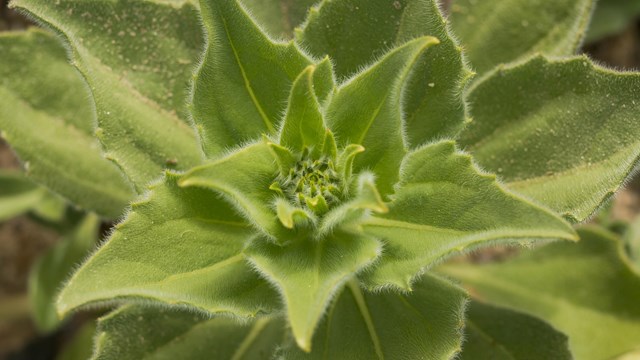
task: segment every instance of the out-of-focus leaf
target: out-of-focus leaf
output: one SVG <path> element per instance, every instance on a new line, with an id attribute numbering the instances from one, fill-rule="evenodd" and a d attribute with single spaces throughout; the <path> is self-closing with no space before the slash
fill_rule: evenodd
<path id="1" fill-rule="evenodd" d="M 47 332 L 54 330 L 59 324 L 61 320 L 57 314 L 55 306 L 57 294 L 64 282 L 71 274 L 74 269 L 96 244 L 100 222 L 96 215 L 88 214 L 72 231 L 61 239 L 54 247 L 44 254 L 32 268 L 29 278 L 29 295 L 34 314 L 34 320 L 40 331 Z"/>
<path id="2" fill-rule="evenodd" d="M 542 359 L 569 360 L 573 359 L 568 347 L 568 340 L 567 336 L 559 332 L 543 321 L 534 317 L 514 311 L 473 301 L 467 309 L 465 323 L 465 340 L 460 358 L 462 360 L 538 360 Z"/>
<path id="3" fill-rule="evenodd" d="M 514 259 L 502 263 L 480 266 L 476 265 L 452 264 L 446 266 L 441 270 L 463 282 L 478 299 L 536 316 L 546 321 L 569 337 L 570 350 L 577 360 L 604 360 L 640 348 L 640 274 L 631 267 L 622 247 L 622 243 L 610 233 L 594 228 L 583 228 L 578 231 L 581 239 L 578 243 L 562 242 L 554 243 L 525 253 Z"/>

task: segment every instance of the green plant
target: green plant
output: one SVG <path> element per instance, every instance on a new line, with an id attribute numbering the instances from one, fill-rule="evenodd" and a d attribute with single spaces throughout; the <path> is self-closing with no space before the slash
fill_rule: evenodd
<path id="1" fill-rule="evenodd" d="M 4 137 L 28 165 L 27 175 L 84 208 L 111 219 L 124 214 L 109 237 L 65 284 L 56 304 L 61 316 L 86 307 L 124 305 L 99 321 L 95 358 L 356 358 L 441 359 L 454 357 L 461 349 L 467 296 L 461 288 L 430 270 L 438 263 L 469 250 L 497 244 L 532 244 L 579 239 L 571 224 L 585 220 L 623 184 L 638 160 L 640 129 L 635 123 L 640 105 L 640 74 L 610 72 L 575 54 L 588 25 L 593 1 L 513 1 L 501 3 L 459 0 L 451 6 L 451 23 L 479 77 L 475 77 L 436 2 L 429 0 L 326 0 L 309 10 L 305 23 L 291 34 L 309 4 L 305 2 L 217 0 L 79 1 L 14 0 L 12 4 L 58 34 L 69 47 L 71 60 L 84 79 L 95 106 L 96 129 L 83 80 L 66 65 L 64 53 L 50 36 L 38 30 L 0 36 L 0 45 L 8 55 L 0 89 L 0 124 Z M 639 347 L 638 340 L 628 339 L 597 353 L 582 350 L 584 339 L 526 305 L 508 303 L 511 310 L 473 302 L 469 314 L 472 344 L 462 357 L 491 358 L 490 348 L 498 343 L 524 350 L 519 359 L 533 354 L 541 343 L 553 358 L 571 358 L 569 348 L 582 358 L 605 359 Z M 629 327 L 612 327 L 629 334 L 640 329 L 640 316 L 629 309 L 640 300 L 637 290 L 629 290 L 628 299 L 613 308 L 628 317 Z M 245 5 L 271 30 L 296 37 L 289 41 L 274 41 L 255 22 Z M 453 262 L 442 271 L 465 279 L 465 266 Z M 530 328 L 535 336 L 514 339 L 511 332 Z M 496 334 L 494 342 L 482 343 L 483 334 Z M 637 274 L 628 272 L 629 285 L 637 284 Z M 283 9 L 282 18 L 272 17 L 274 9 Z M 559 259 L 573 267 L 571 255 Z"/>

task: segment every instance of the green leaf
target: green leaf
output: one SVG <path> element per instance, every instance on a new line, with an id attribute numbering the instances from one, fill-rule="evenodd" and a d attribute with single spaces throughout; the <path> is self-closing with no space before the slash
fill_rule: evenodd
<path id="1" fill-rule="evenodd" d="M 0 221 L 4 221 L 24 213 L 37 206 L 47 193 L 46 189 L 40 187 L 29 180 L 20 172 L 0 169 Z"/>
<path id="2" fill-rule="evenodd" d="M 193 116 L 201 138 L 202 146 L 207 157 L 216 157 L 226 149 L 257 139 L 263 134 L 274 135 L 284 111 L 292 83 L 297 77 L 311 62 L 296 47 L 293 43 L 276 43 L 267 37 L 248 14 L 246 10 L 234 0 L 201 0 L 202 16 L 208 39 L 208 45 L 201 65 L 195 76 L 192 103 Z"/>
<path id="3" fill-rule="evenodd" d="M 317 57 L 328 55 L 334 60 L 336 73 L 340 80 L 352 76 L 384 55 L 388 50 L 420 36 L 432 36 L 440 40 L 440 45 L 431 49 L 418 60 L 408 82 L 403 101 L 405 135 L 408 146 L 415 147 L 434 140 L 455 135 L 461 128 L 466 117 L 466 109 L 461 92 L 472 75 L 462 57 L 460 48 L 452 36 L 436 0 L 408 0 L 388 1 L 352 0 L 331 1 L 325 0 L 316 8 L 312 8 L 303 29 L 298 31 L 297 38 L 304 48 Z"/>
<path id="4" fill-rule="evenodd" d="M 456 264 L 443 267 L 444 272 L 461 280 L 471 289 L 473 294 L 482 300 L 527 313 L 545 320 L 557 329 L 568 335 L 570 348 L 576 359 L 593 360 L 608 359 L 640 347 L 640 279 L 640 275 L 631 268 L 625 256 L 620 242 L 609 233 L 595 228 L 583 228 L 578 231 L 582 241 L 577 243 L 559 242 L 524 253 L 517 258 L 504 263 L 482 266 Z"/>
<path id="5" fill-rule="evenodd" d="M 478 83 L 470 91 L 468 98 L 473 103 L 474 120 L 461 135 L 461 142 L 483 168 L 496 173 L 513 189 L 543 204 L 575 221 L 583 221 L 617 191 L 633 169 L 640 155 L 640 128 L 637 123 L 640 106 L 640 73 L 618 73 L 595 66 L 584 56 L 563 60 L 550 60 L 543 57 L 536 57 L 525 63 L 499 69 Z"/>
<path id="6" fill-rule="evenodd" d="M 431 37 L 422 37 L 411 41 L 389 53 L 377 63 L 341 86 L 328 105 L 327 112 L 328 124 L 342 147 L 352 144 L 360 144 L 367 150 L 355 159 L 354 170 L 372 169 L 377 176 L 378 188 L 383 195 L 391 194 L 393 185 L 397 180 L 400 163 L 406 152 L 403 136 L 401 102 L 403 88 L 410 72 L 424 51 L 433 45 L 438 44 L 438 40 Z"/>
<path id="7" fill-rule="evenodd" d="M 640 14 L 640 1 L 634 0 L 598 0 L 587 34 L 586 41 L 588 43 L 598 41 L 608 36 L 613 35 L 622 31 L 633 23 Z"/>
<path id="8" fill-rule="evenodd" d="M 125 301 L 139 303 L 157 302 L 186 307 L 212 313 L 229 312 L 244 316 L 252 316 L 260 312 L 272 310 L 277 302 L 277 296 L 266 282 L 260 279 L 245 261 L 242 251 L 246 242 L 254 236 L 251 227 L 211 191 L 195 188 L 182 188 L 177 185 L 179 175 L 167 173 L 163 182 L 153 185 L 147 198 L 133 204 L 132 210 L 124 221 L 118 225 L 108 241 L 91 256 L 69 281 L 59 297 L 58 312 L 64 314 L 78 307 Z"/>
<path id="9" fill-rule="evenodd" d="M 159 176 L 164 168 L 186 169 L 200 162 L 201 156 L 194 133 L 187 121 L 186 108 L 184 104 L 192 69 L 201 51 L 203 40 L 196 7 L 187 0 L 164 1 L 156 0 L 145 1 L 125 0 L 114 2 L 70 0 L 51 1 L 47 0 L 15 0 L 11 6 L 26 12 L 44 25 L 55 30 L 70 45 L 72 61 L 87 81 L 95 102 L 99 128 L 96 133 L 107 151 L 107 156 L 115 161 L 129 178 L 138 192 L 144 192 L 146 184 Z M 79 100 L 86 98 L 83 92 L 74 96 Z"/>
<path id="10" fill-rule="evenodd" d="M 389 212 L 372 218 L 363 224 L 365 232 L 382 239 L 385 243 L 383 257 L 376 268 L 362 276 L 368 287 L 391 286 L 406 290 L 411 289 L 414 276 L 447 257 L 479 247 L 500 243 L 523 243 L 559 239 L 575 239 L 575 233 L 568 224 L 551 212 L 510 193 L 495 181 L 495 176 L 481 173 L 473 164 L 469 155 L 458 152 L 453 142 L 445 141 L 423 147 L 407 156 L 401 169 L 402 176 L 394 199 L 389 205 Z"/>
<path id="11" fill-rule="evenodd" d="M 182 177 L 178 184 L 183 187 L 200 187 L 215 191 L 224 196 L 227 201 L 232 204 L 245 216 L 246 220 L 272 238 L 281 232 L 282 228 L 272 207 L 273 200 L 275 193 L 269 188 L 278 174 L 278 169 L 268 144 L 260 142 L 240 149 L 222 158 L 194 168 Z"/>
<path id="12" fill-rule="evenodd" d="M 480 73 L 484 73 L 498 65 L 527 58 L 534 54 L 541 53 L 552 56 L 564 56 L 574 54 L 583 42 L 595 0 L 560 0 L 551 2 L 543 0 L 496 0 L 492 1 L 456 0 L 451 8 L 450 15 L 454 33 L 459 36 L 472 66 Z"/>
<path id="13" fill-rule="evenodd" d="M 250 11 L 252 16 L 256 18 L 257 22 L 265 28 L 267 32 L 273 36 L 280 38 L 281 37 L 288 38 L 292 37 L 294 28 L 303 23 L 310 7 L 315 4 L 318 0 L 240 0 Z"/>
<path id="14" fill-rule="evenodd" d="M 94 116 L 83 81 L 67 62 L 64 48 L 51 36 L 39 30 L 31 30 L 26 32 L 8 33 L 0 36 L 0 132 L 2 137 L 9 142 L 23 162 L 29 177 L 86 209 L 95 211 L 104 216 L 114 218 L 120 215 L 132 195 L 131 189 L 117 168 L 103 157 L 99 144 L 92 136 Z"/>
<path id="15" fill-rule="evenodd" d="M 297 344 L 306 351 L 311 351 L 311 340 L 315 329 L 323 313 L 331 300 L 349 278 L 376 259 L 381 250 L 379 242 L 373 238 L 362 234 L 338 232 L 318 241 L 301 234 L 295 242 L 283 247 L 257 237 L 247 248 L 248 259 L 262 275 L 278 288 L 286 308 L 286 312 Z"/>
<path id="16" fill-rule="evenodd" d="M 315 94 L 314 86 L 315 66 L 309 65 L 298 77 L 295 81 L 292 88 L 288 103 L 288 107 L 280 133 L 280 144 L 292 150 L 292 151 L 301 153 L 304 148 L 321 148 L 325 137 L 325 128 L 323 116 L 320 109 L 320 105 Z"/>
<path id="17" fill-rule="evenodd" d="M 41 332 L 48 332 L 56 329 L 61 320 L 56 313 L 55 303 L 56 297 L 61 286 L 73 270 L 85 257 L 91 249 L 95 246 L 101 221 L 94 215 L 88 214 L 71 232 L 63 237 L 60 242 L 44 254 L 33 267 L 29 276 L 29 295 L 35 322 Z"/>
<path id="18" fill-rule="evenodd" d="M 412 292 L 405 295 L 393 292 L 370 293 L 362 292 L 356 284 L 350 283 L 335 302 L 329 307 L 325 319 L 314 337 L 314 351 L 308 354 L 298 349 L 292 344 L 281 351 L 279 358 L 288 360 L 307 359 L 414 359 L 447 360 L 453 358 L 460 350 L 462 339 L 461 330 L 466 299 L 464 292 L 447 281 L 428 275 L 423 278 Z"/>
<path id="19" fill-rule="evenodd" d="M 99 320 L 96 349 L 93 360 L 124 360 L 197 359 L 266 360 L 270 359 L 275 347 L 283 336 L 283 325 L 281 321 L 264 317 L 252 322 L 242 322 L 226 317 L 205 318 L 198 314 L 154 307 L 125 306 L 104 317 Z"/>
<path id="20" fill-rule="evenodd" d="M 466 313 L 465 343 L 460 358 L 462 360 L 535 360 L 542 359 L 569 360 L 573 359 L 568 347 L 568 338 L 554 329 L 550 325 L 539 319 L 514 311 L 472 301 Z"/>
<path id="21" fill-rule="evenodd" d="M 622 239 L 625 246 L 626 252 L 631 262 L 635 265 L 638 270 L 640 270 L 640 218 L 636 216 L 636 218 L 628 227 L 622 236 Z"/>

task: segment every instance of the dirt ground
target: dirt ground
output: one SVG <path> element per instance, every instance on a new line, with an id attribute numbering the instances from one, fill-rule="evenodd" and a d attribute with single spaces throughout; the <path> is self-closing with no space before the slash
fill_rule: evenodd
<path id="1" fill-rule="evenodd" d="M 39 337 L 28 315 L 28 305 L 26 301 L 27 276 L 31 266 L 41 253 L 52 246 L 57 240 L 57 234 L 24 216 L 0 224 L 0 359 L 42 358 L 24 350 L 27 345 L 49 341 L 50 337 Z M 622 33 L 586 47 L 585 52 L 603 64 L 620 69 L 640 68 L 640 21 L 630 26 Z M 629 187 L 618 194 L 613 210 L 614 217 L 624 220 L 632 220 L 640 211 L 640 180 L 636 179 L 630 182 Z M 0 0 L 0 31 L 22 29 L 28 24 L 26 20 L 6 8 L 7 0 Z M 5 143 L 0 140 L 0 168 L 19 168 L 19 163 Z M 481 257 L 491 257 L 500 256 L 500 251 L 509 252 L 509 249 L 476 254 Z M 14 314 L 8 321 L 1 321 L 8 313 Z"/>

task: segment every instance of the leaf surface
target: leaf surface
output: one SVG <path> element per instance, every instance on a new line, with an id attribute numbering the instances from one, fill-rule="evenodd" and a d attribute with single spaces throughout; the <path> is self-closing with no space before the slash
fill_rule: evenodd
<path id="1" fill-rule="evenodd" d="M 473 164 L 469 155 L 458 152 L 453 141 L 445 141 L 423 147 L 408 155 L 401 170 L 402 176 L 396 193 L 387 214 L 377 215 L 363 224 L 364 231 L 382 239 L 384 243 L 383 256 L 377 267 L 362 276 L 368 287 L 392 286 L 406 290 L 411 289 L 412 279 L 423 270 L 449 256 L 482 246 L 487 246 L 497 243 L 523 243 L 559 239 L 575 239 L 575 234 L 570 225 L 551 212 L 510 193 L 495 181 L 495 176 L 482 173 Z"/>
<path id="2" fill-rule="evenodd" d="M 314 90 L 314 86 L 315 66 L 309 66 L 302 72 L 294 82 L 288 102 L 288 106 L 280 134 L 280 144 L 294 151 L 294 153 L 301 153 L 304 148 L 320 148 L 323 143 L 325 135 L 325 126 L 320 104 Z"/>
<path id="3" fill-rule="evenodd" d="M 382 194 L 387 195 L 392 191 L 392 187 L 398 178 L 398 168 L 407 150 L 403 138 L 401 102 L 401 94 L 409 73 L 425 50 L 439 43 L 437 39 L 430 37 L 421 37 L 405 44 L 389 53 L 376 64 L 362 72 L 339 88 L 329 104 L 327 110 L 328 125 L 335 135 L 340 145 L 358 144 L 365 147 L 365 152 L 354 160 L 354 172 L 370 168 L 377 176 L 378 188 Z"/>
<path id="4" fill-rule="evenodd" d="M 150 301 L 182 306 L 210 313 L 229 312 L 243 316 L 252 316 L 259 312 L 272 310 L 277 302 L 277 296 L 266 282 L 260 279 L 247 264 L 242 253 L 244 245 L 253 235 L 253 230 L 224 201 L 208 190 L 195 188 L 184 189 L 177 185 L 178 175 L 167 173 L 163 182 L 154 185 L 147 198 L 136 202 L 124 222 L 117 225 L 109 240 L 88 259 L 69 281 L 59 297 L 58 312 L 64 314 L 81 306 L 117 302 L 125 300 L 130 303 L 146 303 Z"/>
<path id="5" fill-rule="evenodd" d="M 291 38 L 293 35 L 293 30 L 298 26 L 304 22 L 309 8 L 319 0 L 242 0 L 242 2 L 250 11 L 252 16 L 255 17 L 257 22 L 264 27 L 269 34 L 278 38 Z"/>
<path id="6" fill-rule="evenodd" d="M 278 167 L 267 143 L 260 142 L 237 150 L 227 156 L 192 169 L 182 177 L 178 184 L 183 187 L 202 187 L 217 192 L 242 213 L 248 221 L 269 236 L 274 237 L 282 230 L 272 205 L 276 193 L 268 188 L 273 182 L 278 172 Z"/>
<path id="7" fill-rule="evenodd" d="M 482 1 L 466 0 L 457 0 L 451 5 L 450 16 L 454 33 L 459 36 L 472 66 L 480 73 L 485 73 L 499 64 L 523 59 L 537 53 L 553 56 L 563 56 L 575 54 L 584 39 L 595 0 L 560 0 L 551 2 L 544 0 L 486 0 Z"/>
<path id="8" fill-rule="evenodd" d="M 268 360 L 283 336 L 283 325 L 281 321 L 263 317 L 251 322 L 242 323 L 227 317 L 206 318 L 198 314 L 155 307 L 125 306 L 99 319 L 96 349 L 93 360 L 152 360 L 193 359 Z"/>
<path id="9" fill-rule="evenodd" d="M 462 281 L 479 299 L 539 317 L 567 335 L 571 351 L 577 359 L 594 360 L 608 359 L 640 347 L 640 280 L 640 275 L 630 267 L 619 241 L 609 233 L 595 228 L 583 228 L 578 231 L 581 239 L 578 243 L 558 242 L 524 253 L 515 259 L 499 264 L 480 266 L 457 264 L 444 267 L 444 272 Z"/>
<path id="10" fill-rule="evenodd" d="M 567 360 L 573 359 L 568 347 L 568 340 L 567 336 L 559 332 L 540 319 L 514 311 L 477 302 L 472 302 L 466 311 L 465 340 L 460 358 L 462 360 L 531 360 L 544 359 Z"/>
<path id="11" fill-rule="evenodd" d="M 72 272 L 75 267 L 85 258 L 91 249 L 95 246 L 98 236 L 100 221 L 96 215 L 88 214 L 78 225 L 67 234 L 52 248 L 41 257 L 32 268 L 29 277 L 29 296 L 33 311 L 35 322 L 41 332 L 54 331 L 61 321 L 56 312 L 55 304 L 57 295 L 62 285 Z"/>
<path id="12" fill-rule="evenodd" d="M 403 103 L 405 135 L 409 146 L 416 147 L 426 142 L 455 135 L 461 128 L 466 116 L 462 92 L 471 74 L 463 59 L 460 49 L 450 32 L 436 0 L 409 0 L 387 1 L 352 0 L 330 1 L 324 0 L 316 8 L 312 8 L 303 29 L 297 32 L 297 40 L 307 50 L 317 57 L 329 55 L 334 62 L 337 77 L 341 81 L 352 76 L 384 55 L 391 49 L 420 36 L 432 36 L 440 40 L 440 45 L 431 49 L 420 57 L 409 79 L 404 95 Z M 376 87 L 388 86 L 385 82 Z"/>
<path id="13" fill-rule="evenodd" d="M 640 73 L 618 73 L 595 66 L 587 58 L 579 57 L 558 61 L 537 57 L 525 63 L 500 69 L 480 81 L 471 89 L 468 98 L 474 105 L 474 120 L 461 135 L 460 141 L 483 168 L 496 173 L 514 190 L 545 205 L 575 221 L 583 221 L 619 189 L 636 164 L 640 155 L 640 128 L 637 123 L 640 106 Z"/>
<path id="14" fill-rule="evenodd" d="M 338 293 L 345 282 L 361 269 L 376 259 L 380 252 L 380 243 L 375 239 L 367 235 L 337 232 L 319 241 L 302 235 L 294 243 L 283 246 L 276 245 L 266 240 L 258 238 L 251 243 L 246 251 L 251 262 L 267 279 L 279 289 L 294 336 L 298 345 L 307 351 L 311 350 L 311 340 L 315 329 L 331 299 Z"/>
<path id="15" fill-rule="evenodd" d="M 99 143 L 92 137 L 94 116 L 83 81 L 66 59 L 65 50 L 54 37 L 39 29 L 0 35 L 0 135 L 10 144 L 22 161 L 29 177 L 87 210 L 93 210 L 104 216 L 114 218 L 120 215 L 133 194 L 131 188 L 118 169 L 104 158 Z"/>
<path id="16" fill-rule="evenodd" d="M 306 353 L 292 345 L 284 346 L 279 355 L 278 359 L 350 359 L 359 360 L 382 359 L 451 359 L 461 348 L 461 327 L 466 296 L 459 288 L 446 281 L 428 274 L 417 283 L 414 291 L 405 295 L 393 292 L 367 293 L 362 291 L 354 284 L 345 287 L 338 299 L 330 307 L 314 338 L 314 350 L 310 353 Z"/>
<path id="17" fill-rule="evenodd" d="M 203 61 L 195 76 L 192 101 L 193 116 L 201 138 L 202 146 L 207 157 L 215 157 L 225 150 L 257 139 L 263 134 L 274 135 L 286 106 L 291 86 L 294 80 L 311 62 L 296 47 L 293 43 L 276 43 L 265 34 L 236 0 L 207 0 L 201 2 L 202 16 L 207 36 L 208 42 Z"/>
<path id="18" fill-rule="evenodd" d="M 140 1 L 136 0 L 98 1 L 62 0 L 58 1 L 40 0 L 17 0 L 12 2 L 12 6 L 28 14 L 60 34 L 70 46 L 72 61 L 87 81 L 95 103 L 99 128 L 96 134 L 103 144 L 109 158 L 113 159 L 129 178 L 138 192 L 144 192 L 146 184 L 158 177 L 164 168 L 186 169 L 200 162 L 201 156 L 194 133 L 187 121 L 185 100 L 192 69 L 202 49 L 203 41 L 196 7 L 189 1 Z M 84 98 L 84 94 L 76 97 Z"/>

